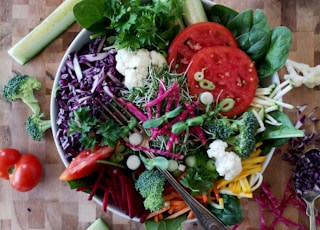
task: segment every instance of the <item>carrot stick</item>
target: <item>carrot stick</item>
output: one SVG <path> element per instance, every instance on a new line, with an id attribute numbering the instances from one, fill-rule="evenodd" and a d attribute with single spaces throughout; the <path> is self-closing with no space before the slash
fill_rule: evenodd
<path id="1" fill-rule="evenodd" d="M 193 211 L 189 211 L 188 216 L 187 214 L 187 219 L 190 219 L 188 220 L 193 219 L 195 218 L 194 212 L 193 214 Z"/>
<path id="2" fill-rule="evenodd" d="M 171 219 L 173 219 L 188 212 L 189 210 L 190 212 L 190 208 L 188 206 L 186 207 L 185 208 L 180 210 L 181 211 L 176 212 L 173 214 L 165 218 L 166 220 Z"/>
<path id="3" fill-rule="evenodd" d="M 155 216 L 161 214 L 159 213 L 163 213 L 170 209 L 170 208 L 169 204 L 168 206 L 165 206 L 161 209 L 160 210 L 149 213 L 146 218 L 147 219 L 153 218 Z"/>
<path id="4" fill-rule="evenodd" d="M 202 194 L 202 200 L 204 204 L 207 204 L 208 202 L 208 198 L 207 194 Z"/>
<path id="5" fill-rule="evenodd" d="M 213 188 L 213 190 L 216 200 L 219 200 L 220 199 L 220 195 L 218 189 L 216 185 L 214 185 Z"/>
<path id="6" fill-rule="evenodd" d="M 169 201 L 176 198 L 180 197 L 180 195 L 179 194 L 175 192 L 172 192 L 164 196 L 164 201 L 166 201 L 164 202 Z"/>
<path id="7" fill-rule="evenodd" d="M 180 206 L 185 205 L 185 202 L 182 200 L 171 200 L 170 203 L 171 206 Z"/>

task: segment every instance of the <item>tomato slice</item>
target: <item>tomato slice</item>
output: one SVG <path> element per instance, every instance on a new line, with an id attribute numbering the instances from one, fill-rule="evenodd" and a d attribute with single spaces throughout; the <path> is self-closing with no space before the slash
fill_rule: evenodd
<path id="1" fill-rule="evenodd" d="M 254 64 L 248 55 L 238 48 L 226 46 L 214 46 L 205 48 L 194 55 L 187 73 L 189 89 L 190 94 L 197 97 L 203 92 L 207 91 L 212 93 L 215 100 L 213 103 L 217 103 L 226 98 L 232 98 L 235 103 L 231 110 L 220 113 L 226 116 L 231 117 L 243 113 L 248 107 L 252 101 L 255 94 L 258 82 L 258 75 Z M 193 77 L 199 73 L 203 73 L 205 81 L 213 83 L 213 88 L 206 89 L 206 87 L 200 87 L 200 82 L 198 78 Z"/>
<path id="2" fill-rule="evenodd" d="M 59 178 L 61 180 L 65 180 L 65 181 L 69 180 L 78 179 L 89 175 L 98 170 L 100 168 L 97 165 L 96 161 L 99 160 L 105 159 L 111 156 L 114 151 L 114 149 L 113 149 L 108 146 L 103 146 L 92 152 L 91 149 L 86 149 L 82 151 L 75 157 L 64 171 Z"/>
<path id="3" fill-rule="evenodd" d="M 174 68 L 178 66 L 176 70 L 179 73 L 185 72 L 189 64 L 192 57 L 200 50 L 206 47 L 221 45 L 231 46 L 238 47 L 237 42 L 232 33 L 225 27 L 217 23 L 213 22 L 199 22 L 191 25 L 187 27 L 177 35 L 170 45 L 168 52 L 168 63 Z"/>

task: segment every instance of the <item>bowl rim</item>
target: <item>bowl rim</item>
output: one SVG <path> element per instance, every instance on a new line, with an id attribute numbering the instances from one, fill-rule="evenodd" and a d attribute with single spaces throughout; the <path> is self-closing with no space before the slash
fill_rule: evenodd
<path id="1" fill-rule="evenodd" d="M 68 58 L 68 56 L 71 52 L 75 52 L 81 49 L 83 45 L 90 41 L 89 35 L 92 33 L 87 30 L 83 28 L 76 36 L 71 43 L 65 52 L 61 60 L 56 73 L 51 94 L 50 101 L 50 117 L 52 129 L 52 133 L 55 145 L 58 151 L 60 158 L 66 168 L 70 164 L 65 157 L 64 152 L 61 146 L 59 141 L 56 137 L 57 129 L 56 119 L 58 111 L 58 107 L 56 103 L 55 96 L 55 88 L 57 87 L 61 73 L 62 67 L 63 69 Z M 135 217 L 131 218 L 127 215 L 119 208 L 113 205 L 109 204 L 106 209 L 128 220 L 133 220 L 131 221 L 140 222 L 139 218 Z M 269 164 L 271 160 L 276 148 L 274 146 L 267 155 L 266 159 L 262 165 L 262 170 L 260 173 L 262 175 Z M 264 83 L 267 84 L 271 82 L 280 83 L 280 80 L 277 72 L 269 78 L 263 80 Z M 218 3 L 208 0 L 201 0 L 205 8 L 210 7 Z M 101 206 L 102 206 L 102 198 L 94 195 L 93 200 Z M 188 220 L 188 222 L 196 221 L 196 219 Z"/>

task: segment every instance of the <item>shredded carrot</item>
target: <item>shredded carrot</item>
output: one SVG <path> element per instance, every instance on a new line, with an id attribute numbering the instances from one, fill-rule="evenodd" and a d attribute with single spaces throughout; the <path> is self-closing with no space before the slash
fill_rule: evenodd
<path id="1" fill-rule="evenodd" d="M 159 222 L 159 215 L 155 215 L 154 218 L 154 220 L 155 222 Z"/>
<path id="2" fill-rule="evenodd" d="M 160 214 L 165 212 L 170 209 L 170 208 L 169 204 L 168 206 L 165 206 L 161 209 L 157 211 L 154 211 L 148 214 L 146 218 L 147 219 L 153 218 L 154 217 Z"/>
<path id="3" fill-rule="evenodd" d="M 216 200 L 219 200 L 220 199 L 220 195 L 217 187 L 216 184 L 213 186 L 213 190 Z"/>
<path id="4" fill-rule="evenodd" d="M 202 200 L 204 204 L 208 204 L 208 195 L 206 194 L 202 194 Z"/>
<path id="5" fill-rule="evenodd" d="M 179 206 L 185 203 L 183 200 L 171 200 L 170 202 L 170 206 Z"/>
<path id="6" fill-rule="evenodd" d="M 195 217 L 194 213 L 191 211 L 190 210 L 187 216 L 187 219 L 194 219 Z"/>
<path id="7" fill-rule="evenodd" d="M 190 212 L 190 208 L 188 206 L 186 207 L 185 208 L 180 210 L 177 212 L 176 212 L 173 214 L 165 218 L 166 219 L 173 219 L 188 212 L 189 210 Z"/>
<path id="8" fill-rule="evenodd" d="M 176 198 L 180 197 L 180 195 L 176 192 L 170 192 L 170 193 L 164 196 L 164 201 L 166 201 L 164 202 L 169 201 Z"/>

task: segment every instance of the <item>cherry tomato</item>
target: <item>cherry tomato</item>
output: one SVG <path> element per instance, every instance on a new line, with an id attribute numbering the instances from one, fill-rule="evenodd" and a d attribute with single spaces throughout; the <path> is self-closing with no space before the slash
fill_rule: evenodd
<path id="1" fill-rule="evenodd" d="M 21 155 L 19 151 L 17 149 L 11 148 L 2 148 L 4 149 L 0 149 L 0 177 L 5 178 L 3 179 L 9 180 L 9 169 L 14 166 L 15 163 L 18 162 L 19 159 Z"/>
<path id="2" fill-rule="evenodd" d="M 29 191 L 35 187 L 39 182 L 42 176 L 42 168 L 41 164 L 39 160 L 35 155 L 28 153 L 24 154 L 22 154 L 20 158 L 16 163 L 12 169 L 12 171 L 9 176 L 11 186 L 17 190 L 23 192 Z"/>
<path id="3" fill-rule="evenodd" d="M 199 22 L 191 25 L 187 27 L 177 35 L 170 45 L 168 52 L 168 62 L 174 69 L 178 64 L 178 68 L 175 70 L 179 73 L 185 72 L 189 64 L 192 57 L 200 50 L 206 47 L 220 45 L 233 46 L 238 47 L 237 42 L 232 33 L 225 27 L 217 23 L 211 22 Z"/>
<path id="4" fill-rule="evenodd" d="M 99 160 L 105 159 L 111 156 L 114 151 L 113 149 L 107 146 L 103 146 L 92 152 L 91 149 L 86 149 L 82 151 L 73 159 L 69 165 L 64 171 L 59 178 L 61 180 L 69 180 L 78 179 L 89 175 L 98 170 L 99 168 L 97 165 L 96 161 Z"/>
<path id="5" fill-rule="evenodd" d="M 249 56 L 239 48 L 226 46 L 211 46 L 203 49 L 194 55 L 187 73 L 189 89 L 190 94 L 197 97 L 203 92 L 210 92 L 213 94 L 215 101 L 212 103 L 216 103 L 226 98 L 231 98 L 234 103 L 233 107 L 228 112 L 222 112 L 222 114 L 231 117 L 238 115 L 245 111 L 252 101 L 255 94 L 258 82 L 258 75 L 255 67 Z M 201 79 L 198 78 L 202 75 L 205 80 L 202 83 L 206 80 L 205 87 L 201 84 Z"/>

